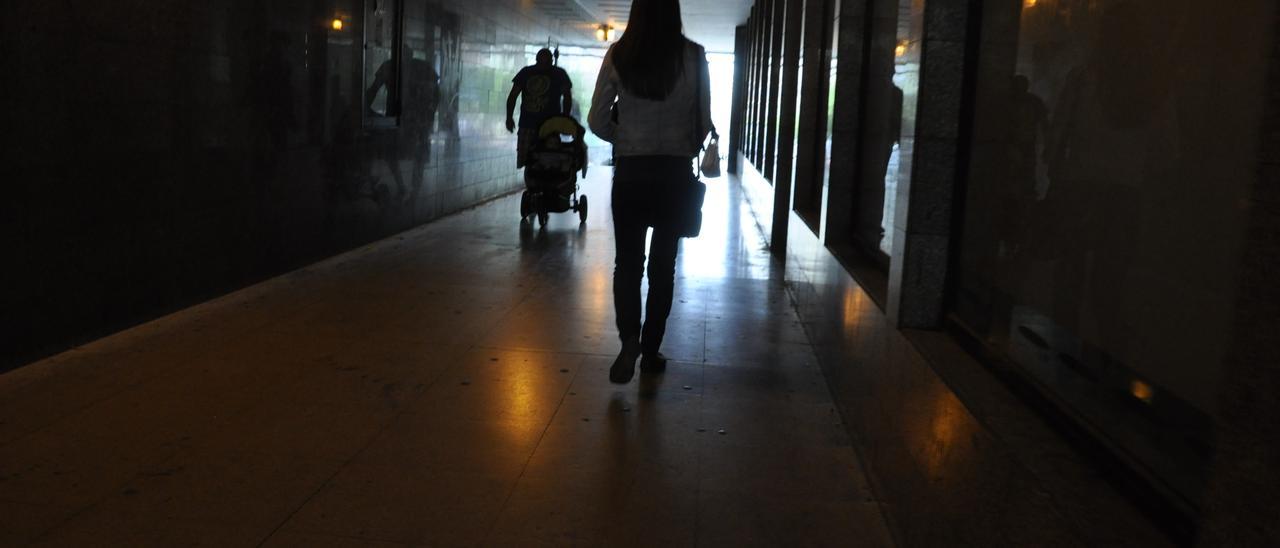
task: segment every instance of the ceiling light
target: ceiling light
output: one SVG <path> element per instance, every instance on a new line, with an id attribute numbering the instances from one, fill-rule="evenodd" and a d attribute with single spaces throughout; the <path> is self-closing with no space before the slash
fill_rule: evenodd
<path id="1" fill-rule="evenodd" d="M 606 24 L 600 24 L 596 29 L 596 39 L 603 42 L 610 42 L 614 40 L 616 35 L 616 29 Z"/>

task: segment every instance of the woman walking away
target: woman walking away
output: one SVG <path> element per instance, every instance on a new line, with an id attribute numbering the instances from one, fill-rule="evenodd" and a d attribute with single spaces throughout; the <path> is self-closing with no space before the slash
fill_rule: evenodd
<path id="1" fill-rule="evenodd" d="M 610 371 L 610 381 L 623 384 L 633 378 L 637 357 L 643 373 L 663 372 L 667 359 L 659 352 L 672 304 L 675 264 L 679 246 L 678 228 L 673 224 L 693 174 L 692 159 L 696 157 L 711 127 L 708 65 L 703 47 L 683 37 L 679 0 L 634 0 L 626 33 L 605 55 L 588 117 L 589 127 L 603 139 L 613 143 L 616 158 L 612 197 L 616 253 L 614 279 L 615 312 L 622 348 Z M 654 228 L 648 256 L 649 291 L 643 326 L 641 322 L 641 282 L 645 267 L 645 242 L 649 227 Z"/>

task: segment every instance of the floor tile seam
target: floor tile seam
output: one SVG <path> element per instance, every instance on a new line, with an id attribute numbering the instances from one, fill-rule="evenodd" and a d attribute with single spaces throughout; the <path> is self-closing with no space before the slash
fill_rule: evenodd
<path id="1" fill-rule="evenodd" d="M 32 507 L 54 507 L 59 506 L 55 503 L 34 502 L 29 500 L 22 500 L 15 498 L 9 498 L 0 493 L 0 503 Z"/>
<path id="2" fill-rule="evenodd" d="M 702 332 L 701 337 L 702 341 L 701 348 L 701 363 L 705 365 L 707 362 L 708 326 L 709 320 L 708 318 L 709 314 L 708 305 L 704 300 L 703 305 L 703 310 L 701 314 L 702 326 Z"/>
<path id="3" fill-rule="evenodd" d="M 212 437 L 217 435 L 237 426 L 236 421 L 254 412 L 261 405 L 272 402 L 269 398 L 235 398 L 236 409 L 227 414 L 225 422 L 219 426 L 204 432 L 205 437 Z M 306 408 L 314 406 L 329 407 L 337 407 L 317 400 L 306 403 L 284 403 L 283 405 L 298 408 Z M 203 443 L 194 441 L 184 448 L 193 450 L 210 449 L 207 440 Z M 237 449 L 243 453 L 266 455 L 270 454 L 254 449 Z M 288 385 L 289 390 L 306 380 L 301 376 L 295 383 Z M 222 404 L 227 400 L 220 400 Z M 163 441 L 161 447 L 165 446 Z"/>
<path id="4" fill-rule="evenodd" d="M 355 541 L 365 544 L 369 541 L 407 547 L 414 547 L 419 545 L 412 542 L 381 537 L 374 535 L 355 536 L 348 534 L 328 532 L 323 530 L 299 527 L 289 527 L 287 528 L 279 528 L 270 535 L 263 543 L 269 541 L 276 533 L 283 532 L 293 532 L 310 535 Z"/>
<path id="5" fill-rule="evenodd" d="M 33 538 L 27 545 L 34 545 L 43 540 L 45 540 L 52 535 L 59 529 L 105 504 L 113 495 L 121 491 L 132 482 L 135 480 L 138 473 L 135 472 L 126 479 L 111 489 L 105 490 L 102 495 L 65 518 L 52 525 Z"/>
<path id="6" fill-rule="evenodd" d="M 499 520 L 507 509 L 517 489 L 524 478 L 535 455 L 546 439 L 547 433 L 555 423 L 555 418 L 560 414 L 572 388 L 581 374 L 583 367 L 577 367 L 565 388 L 558 403 L 555 407 L 555 412 L 549 417 L 538 436 L 537 440 L 521 468 L 519 473 L 506 494 L 490 522 L 486 527 L 483 545 L 488 545 L 488 541 L 494 533 Z M 586 355 L 579 362 L 579 366 L 585 361 Z"/>
<path id="7" fill-rule="evenodd" d="M 138 388 L 158 381 L 162 376 L 154 376 L 146 380 L 124 386 L 74 409 L 35 429 L 22 434 L 15 438 L 0 444 L 0 450 L 16 444 L 52 428 L 94 407 L 119 396 L 130 390 Z"/>
<path id="8" fill-rule="evenodd" d="M 863 448 L 863 444 L 858 442 L 858 438 L 851 429 L 853 426 L 846 426 L 842 428 L 851 439 L 853 452 L 859 463 L 859 471 L 866 486 L 870 500 L 864 501 L 865 504 L 874 505 L 881 524 L 885 527 L 893 546 L 900 546 L 904 544 L 898 530 L 894 525 L 897 521 L 892 513 L 888 500 L 883 495 L 885 489 L 878 477 L 871 473 Z M 837 410 L 843 416 L 840 405 L 836 405 Z"/>
<path id="9" fill-rule="evenodd" d="M 363 447 L 356 451 L 335 468 L 333 472 L 326 478 L 309 494 L 299 503 L 267 534 L 255 545 L 260 548 L 280 531 L 304 508 L 318 495 L 333 483 L 334 479 L 348 467 L 378 439 L 393 426 L 403 413 L 402 411 L 389 421 L 366 441 Z"/>
<path id="10" fill-rule="evenodd" d="M 566 351 L 537 348 L 526 348 L 510 347 L 476 344 L 474 348 L 480 350 L 490 350 L 510 352 L 523 352 L 539 354 L 553 354 L 594 358 L 612 358 L 613 354 L 575 351 Z M 704 355 L 703 359 L 699 361 L 672 359 L 675 364 L 682 364 L 726 368 L 739 367 L 733 360 L 722 360 L 708 361 Z M 812 347 L 810 343 L 788 343 L 799 346 Z M 824 383 L 828 380 L 823 376 Z"/>
<path id="11" fill-rule="evenodd" d="M 821 486 L 808 489 L 756 488 L 736 484 L 728 486 L 711 485 L 699 490 L 709 497 L 749 497 L 754 499 L 787 504 L 846 504 L 864 506 L 876 505 L 875 510 L 877 514 L 881 514 L 877 499 L 866 496 L 864 490 L 856 487 L 850 490 L 840 491 Z"/>
<path id="12" fill-rule="evenodd" d="M 702 543 L 702 491 L 701 486 L 703 474 L 705 444 L 697 443 L 695 447 L 695 476 L 698 480 L 694 487 L 695 500 L 694 505 L 694 547 L 698 548 Z M 703 385 L 704 391 L 698 395 L 698 411 L 697 424 L 704 424 L 705 408 L 705 384 L 706 366 L 702 365 L 700 372 L 699 382 Z"/>
<path id="13" fill-rule="evenodd" d="M 280 531 L 304 508 L 318 495 L 331 485 L 336 477 L 351 465 L 400 420 L 409 413 L 405 408 L 401 408 L 376 432 L 368 438 L 361 448 L 353 452 L 348 458 L 344 459 L 324 481 L 320 482 L 316 489 L 303 500 L 278 523 L 256 546 L 260 548 Z M 435 385 L 451 371 L 462 367 L 462 363 L 456 363 L 450 367 L 442 368 L 418 396 L 415 400 L 425 397 L 426 391 Z M 475 346 L 471 344 L 466 351 L 470 351 Z"/>
<path id="14" fill-rule="evenodd" d="M 533 291 L 526 291 L 522 297 L 492 322 L 489 326 L 485 327 L 475 340 L 480 341 L 486 340 L 491 335 L 510 318 L 511 318 L 522 305 L 532 299 Z M 481 347 L 477 344 L 473 346 Z"/>
<path id="15" fill-rule="evenodd" d="M 508 352 L 518 352 L 538 354 L 549 354 L 593 358 L 608 358 L 613 356 L 605 353 L 553 350 L 538 348 L 525 348 L 511 347 L 476 344 L 474 349 L 481 350 L 490 350 Z"/>
<path id="16" fill-rule="evenodd" d="M 885 487 L 869 465 L 870 461 L 864 449 L 866 441 L 847 415 L 845 408 L 840 402 L 833 385 L 823 365 L 824 361 L 813 343 L 814 337 L 809 326 L 801 320 L 801 327 L 806 337 L 810 341 L 807 345 L 814 358 L 814 366 L 818 368 L 832 405 L 841 419 L 841 429 L 849 439 L 853 451 L 858 463 L 863 481 L 867 486 L 882 521 L 889 533 L 890 540 L 894 546 L 903 546 L 903 541 L 898 528 L 894 526 L 896 520 L 891 513 L 891 509 L 885 494 Z M 784 290 L 792 307 L 792 311 L 798 319 L 802 318 L 798 300 L 794 293 L 796 289 L 794 285 L 784 283 Z M 861 289 L 861 285 L 856 280 L 852 282 Z"/>

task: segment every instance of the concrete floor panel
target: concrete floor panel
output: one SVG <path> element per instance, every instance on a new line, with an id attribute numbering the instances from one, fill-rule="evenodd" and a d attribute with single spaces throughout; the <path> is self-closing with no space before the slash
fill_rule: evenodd
<path id="1" fill-rule="evenodd" d="M 0 526 L 0 542 L 7 545 L 414 546 L 719 546 L 774 545 L 887 546 L 887 528 L 817 362 L 735 181 L 711 181 L 703 237 L 684 241 L 665 353 L 673 359 L 664 375 L 639 374 L 628 386 L 611 384 L 606 374 L 618 347 L 612 305 L 612 238 L 608 207 L 608 171 L 598 168 L 583 188 L 592 198 L 593 216 L 584 226 L 568 215 L 555 215 L 545 230 L 518 221 L 516 195 L 495 201 L 0 376 L 0 509 L 19 520 Z"/>

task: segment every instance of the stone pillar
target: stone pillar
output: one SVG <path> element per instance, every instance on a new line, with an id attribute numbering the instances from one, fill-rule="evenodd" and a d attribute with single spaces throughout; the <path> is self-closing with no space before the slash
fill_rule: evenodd
<path id="1" fill-rule="evenodd" d="M 767 34 L 769 43 L 767 57 L 768 74 L 765 113 L 765 122 L 764 153 L 761 171 L 771 183 L 775 180 L 776 157 L 778 141 L 779 105 L 781 86 L 782 50 L 787 0 L 772 0 L 772 13 Z"/>
<path id="2" fill-rule="evenodd" d="M 772 19 L 772 4 L 774 0 L 763 0 L 758 6 L 758 21 L 756 31 L 756 82 L 754 86 L 755 96 L 754 113 L 755 121 L 753 155 L 753 164 L 758 171 L 763 167 L 766 129 L 767 98 L 769 90 L 768 81 L 769 68 L 768 58 L 771 39 L 769 32 Z"/>
<path id="3" fill-rule="evenodd" d="M 728 156 L 728 172 L 738 175 L 741 171 L 740 160 L 741 162 L 740 150 L 742 146 L 743 129 L 745 125 L 745 99 L 747 90 L 746 75 L 748 71 L 747 66 L 747 41 L 748 31 L 746 26 L 738 26 L 735 31 L 735 52 L 734 72 L 730 127 L 727 134 L 721 134 L 728 138 L 727 148 Z"/>
<path id="4" fill-rule="evenodd" d="M 785 259 L 787 235 L 791 205 L 792 181 L 796 143 L 796 121 L 799 86 L 800 57 L 806 0 L 787 0 L 785 4 L 785 14 L 782 27 L 781 69 L 777 123 L 777 152 L 774 169 L 774 204 L 770 246 L 777 257 Z"/>
<path id="5" fill-rule="evenodd" d="M 944 300 L 951 251 L 953 201 L 960 181 L 963 149 L 962 111 L 970 100 L 966 76 L 969 42 L 977 37 L 969 33 L 970 0 L 926 0 L 924 9 L 917 111 L 914 126 L 911 177 L 906 181 L 899 180 L 889 278 L 888 316 L 898 327 L 932 329 L 940 326 L 944 311 Z"/>
<path id="6" fill-rule="evenodd" d="M 856 159 L 861 146 L 859 136 L 859 114 L 861 110 L 861 91 L 864 75 L 864 55 L 867 27 L 866 8 L 867 0 L 832 0 L 835 2 L 832 43 L 827 46 L 833 48 L 833 59 L 835 78 L 829 85 L 835 85 L 835 98 L 829 131 L 832 142 L 831 146 L 825 208 L 824 244 L 833 245 L 849 243 L 852 233 L 855 173 L 857 169 Z"/>
<path id="7" fill-rule="evenodd" d="M 755 139 L 757 122 L 755 114 L 755 109 L 758 84 L 757 73 L 758 59 L 757 55 L 758 45 L 758 37 L 759 3 L 751 7 L 751 15 L 747 24 L 749 46 L 747 56 L 747 69 L 746 78 L 747 82 L 745 111 L 746 121 L 743 138 L 744 148 L 743 153 L 747 161 L 754 162 Z"/>
<path id="8" fill-rule="evenodd" d="M 822 184 L 819 164 L 825 157 L 825 136 L 826 132 L 828 57 L 824 52 L 823 39 L 830 25 L 828 9 L 830 4 L 838 0 L 808 0 L 805 4 L 801 55 L 803 70 L 800 80 L 794 176 L 792 180 L 794 209 L 810 217 L 820 211 Z M 816 217 L 807 219 L 816 229 Z"/>

